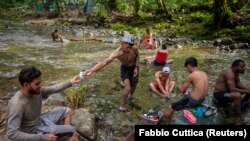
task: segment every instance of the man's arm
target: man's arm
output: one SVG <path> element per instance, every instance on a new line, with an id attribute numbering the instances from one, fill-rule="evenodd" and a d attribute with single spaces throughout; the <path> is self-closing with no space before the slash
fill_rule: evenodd
<path id="1" fill-rule="evenodd" d="M 41 90 L 42 96 L 46 96 L 45 97 L 51 94 L 61 92 L 61 91 L 66 89 L 72 86 L 72 85 L 71 81 L 67 81 L 67 82 L 60 83 L 55 85 L 46 87 L 42 87 Z"/>
<path id="2" fill-rule="evenodd" d="M 88 75 L 88 76 L 92 74 L 92 73 L 101 69 L 110 63 L 116 58 L 121 55 L 123 54 L 119 54 L 119 50 L 120 48 L 117 49 L 117 50 L 112 53 L 111 54 L 106 60 L 100 62 L 90 69 L 88 70 L 86 70 L 86 75 Z"/>
<path id="3" fill-rule="evenodd" d="M 249 93 L 249 90 L 240 84 L 240 82 L 239 78 L 234 76 L 229 73 L 226 73 L 225 76 L 226 77 L 226 81 L 228 88 L 231 92 L 247 93 Z"/>
<path id="4" fill-rule="evenodd" d="M 136 55 L 136 59 L 135 66 L 136 66 L 134 72 L 134 76 L 137 76 L 139 72 L 139 53 L 137 47 L 135 51 Z"/>
<path id="5" fill-rule="evenodd" d="M 78 75 L 76 76 L 75 76 L 70 80 L 66 82 L 54 85 L 54 86 L 47 87 L 43 87 L 41 90 L 42 96 L 46 96 L 50 94 L 57 93 L 68 88 L 72 86 L 72 84 L 81 83 L 79 82 L 83 79 Z"/>
<path id="6" fill-rule="evenodd" d="M 177 86 L 178 91 L 182 93 L 185 93 L 187 89 L 188 89 L 190 84 L 191 84 L 193 77 L 192 79 L 192 74 L 190 74 L 185 80 L 183 84 L 184 85 L 181 85 Z"/>
<path id="7" fill-rule="evenodd" d="M 23 112 L 22 107 L 20 104 L 18 105 L 11 105 L 10 109 L 8 111 L 8 122 L 6 132 L 6 136 L 7 134 L 8 139 L 15 141 L 46 141 L 48 140 L 48 136 L 46 135 L 31 134 L 20 131 L 20 127 L 22 119 Z"/>

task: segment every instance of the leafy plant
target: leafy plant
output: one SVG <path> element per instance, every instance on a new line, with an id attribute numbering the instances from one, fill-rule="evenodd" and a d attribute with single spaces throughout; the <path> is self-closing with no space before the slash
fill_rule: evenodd
<path id="1" fill-rule="evenodd" d="M 68 106 L 74 109 L 76 108 L 76 109 L 80 107 L 84 106 L 85 99 L 85 95 L 87 91 L 88 90 L 87 85 L 80 84 L 80 87 L 78 88 L 73 87 L 69 89 L 68 90 L 66 96 L 68 104 Z"/>

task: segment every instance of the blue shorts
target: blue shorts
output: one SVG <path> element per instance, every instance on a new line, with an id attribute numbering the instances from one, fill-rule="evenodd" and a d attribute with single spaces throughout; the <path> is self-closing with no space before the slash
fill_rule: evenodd
<path id="1" fill-rule="evenodd" d="M 182 99 L 174 103 L 171 104 L 173 105 L 171 105 L 173 109 L 173 110 L 177 111 L 181 110 L 185 108 L 197 107 L 201 105 L 201 104 L 204 100 L 204 99 L 199 101 L 195 100 L 192 98 L 191 98 L 189 94 L 188 95 L 184 95 Z"/>

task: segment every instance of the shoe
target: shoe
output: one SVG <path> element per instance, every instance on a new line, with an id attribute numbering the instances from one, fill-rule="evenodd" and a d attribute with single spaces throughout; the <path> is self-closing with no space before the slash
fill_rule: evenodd
<path id="1" fill-rule="evenodd" d="M 188 110 L 183 110 L 184 117 L 190 122 L 193 124 L 195 124 L 197 120 L 195 116 Z"/>
<path id="2" fill-rule="evenodd" d="M 217 113 L 217 108 L 210 105 L 204 104 L 201 105 L 204 106 L 206 110 L 204 114 L 205 117 L 208 117 L 213 115 Z"/>
<path id="3" fill-rule="evenodd" d="M 156 115 L 144 114 L 142 117 L 147 120 L 155 122 L 159 120 L 159 119 L 158 115 Z"/>

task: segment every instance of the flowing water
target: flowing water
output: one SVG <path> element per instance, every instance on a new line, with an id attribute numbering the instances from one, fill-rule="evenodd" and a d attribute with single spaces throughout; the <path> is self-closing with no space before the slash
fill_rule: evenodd
<path id="1" fill-rule="evenodd" d="M 25 28 L 21 29 L 6 29 L 0 30 L 0 96 L 3 96 L 10 92 L 16 91 L 20 86 L 18 82 L 18 74 L 23 67 L 30 66 L 34 66 L 41 70 L 43 74 L 44 85 L 50 85 L 65 81 L 78 74 L 81 70 L 85 70 L 99 61 L 104 60 L 114 50 L 120 45 L 118 44 L 107 44 L 99 42 L 70 42 L 66 44 L 57 43 L 53 43 L 50 38 L 50 32 L 46 32 L 43 28 Z M 98 115 L 103 120 L 116 127 L 111 136 L 122 136 L 125 131 L 123 127 L 127 125 L 132 125 L 139 121 L 141 115 L 153 107 L 157 107 L 163 110 L 172 102 L 177 100 L 179 96 L 175 91 L 172 95 L 172 98 L 167 100 L 152 94 L 148 89 L 148 85 L 153 79 L 155 71 L 159 69 L 150 64 L 146 65 L 140 64 L 140 71 L 138 87 L 135 92 L 134 99 L 128 106 L 129 112 L 123 115 L 119 114 L 118 110 L 121 100 L 121 95 L 123 88 L 120 86 L 119 61 L 115 60 L 105 68 L 95 73 L 90 77 L 85 79 L 83 83 L 85 83 L 92 87 L 91 91 L 87 94 L 86 101 L 95 105 Z M 246 73 L 240 77 L 243 84 L 248 83 L 250 79 L 250 72 L 249 68 L 250 62 L 250 56 L 243 51 L 220 51 L 215 48 L 207 48 L 195 46 L 184 46 L 180 50 L 173 47 L 169 47 L 169 58 L 174 60 L 171 73 L 173 80 L 180 84 L 183 82 L 187 73 L 183 64 L 186 57 L 191 56 L 197 57 L 199 61 L 199 67 L 209 74 L 209 93 L 208 102 L 210 99 L 215 81 L 220 71 L 230 66 L 234 59 L 240 58 L 246 61 Z M 147 56 L 148 52 L 145 50 L 140 50 L 140 54 L 141 60 Z M 150 54 L 154 56 L 153 50 Z"/>

